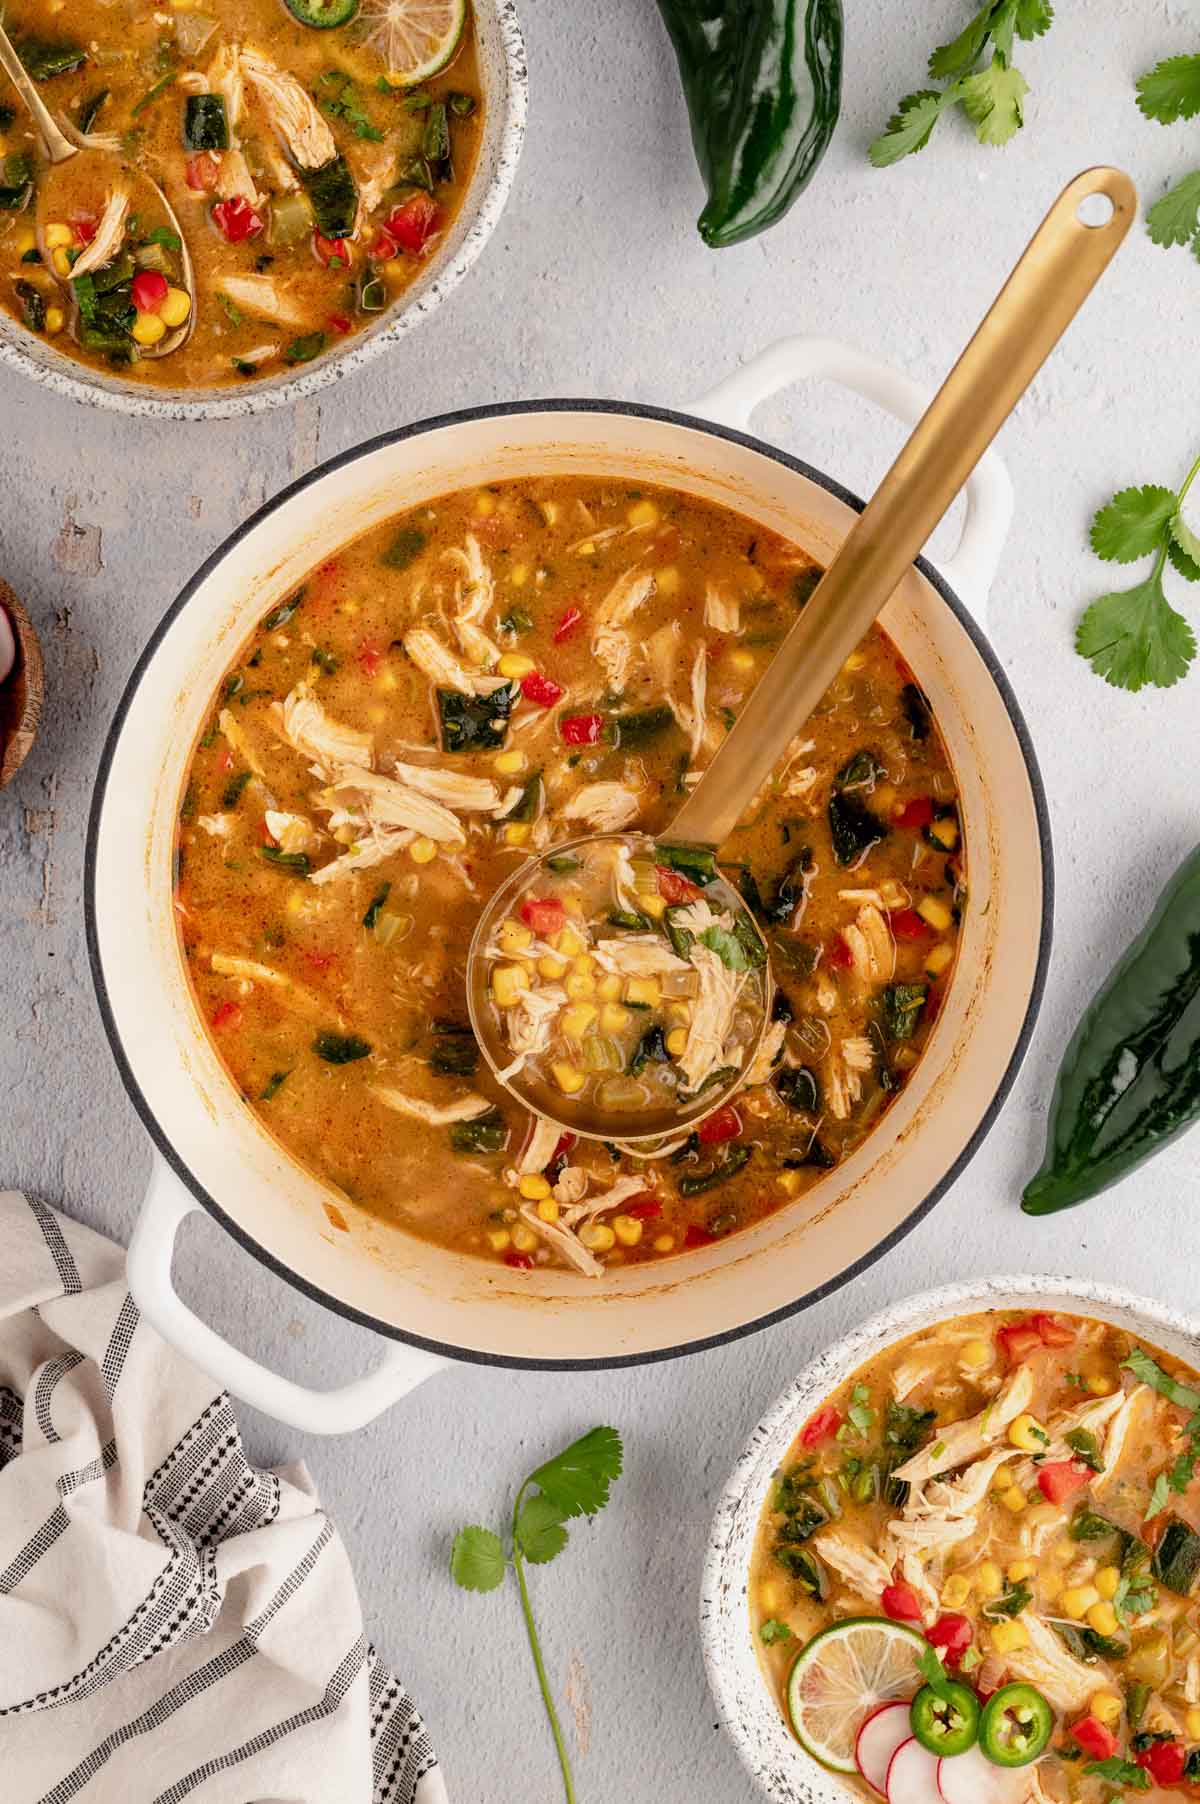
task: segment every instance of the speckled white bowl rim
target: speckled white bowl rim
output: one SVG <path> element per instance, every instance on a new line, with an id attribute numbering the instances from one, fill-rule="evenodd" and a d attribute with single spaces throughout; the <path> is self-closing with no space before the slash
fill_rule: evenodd
<path id="1" fill-rule="evenodd" d="M 187 398 L 178 391 L 144 390 L 68 359 L 12 321 L 10 316 L 0 317 L 0 362 L 51 391 L 87 405 L 96 405 L 128 415 L 182 421 L 244 418 L 297 402 L 352 374 L 430 315 L 467 274 L 497 225 L 512 188 L 525 135 L 528 104 L 528 76 L 524 41 L 513 0 L 473 0 L 477 21 L 485 13 L 494 24 L 497 46 L 495 93 L 490 100 L 472 193 L 457 216 L 445 245 L 435 252 L 412 297 L 312 365 L 253 386 L 202 390 Z M 463 216 L 470 217 L 469 228 L 462 232 Z"/>
<path id="2" fill-rule="evenodd" d="M 748 1571 L 755 1530 L 773 1475 L 807 1416 L 855 1369 L 907 1335 L 946 1319 L 980 1310 L 1052 1305 L 1065 1311 L 1094 1315 L 1148 1338 L 1192 1365 L 1200 1364 L 1200 1325 L 1163 1305 L 1101 1282 L 1051 1275 L 1004 1275 L 960 1281 L 895 1302 L 812 1359 L 766 1412 L 741 1451 L 716 1509 L 701 1585 L 700 1632 L 708 1681 L 725 1726 L 750 1775 L 776 1804 L 845 1804 L 856 1797 L 837 1776 L 806 1755 L 785 1725 L 761 1671 L 749 1628 Z"/>

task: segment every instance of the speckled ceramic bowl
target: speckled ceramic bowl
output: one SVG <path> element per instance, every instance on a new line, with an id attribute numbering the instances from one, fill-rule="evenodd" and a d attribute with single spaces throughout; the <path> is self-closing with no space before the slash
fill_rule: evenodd
<path id="1" fill-rule="evenodd" d="M 913 1333 L 953 1317 L 982 1310 L 1040 1308 L 1093 1316 L 1143 1337 L 1193 1366 L 1200 1364 L 1200 1326 L 1154 1302 L 1106 1285 L 1062 1277 L 1020 1275 L 973 1280 L 940 1288 L 894 1304 L 814 1358 L 768 1410 L 747 1441 L 722 1494 L 716 1513 L 702 1582 L 700 1620 L 703 1649 L 711 1689 L 727 1729 L 743 1761 L 766 1795 L 782 1804 L 844 1804 L 856 1796 L 840 1778 L 806 1755 L 786 1726 L 760 1666 L 749 1624 L 748 1576 L 755 1533 L 774 1475 L 799 1429 L 822 1401 L 865 1361 Z"/>
<path id="2" fill-rule="evenodd" d="M 128 414 L 180 420 L 244 417 L 276 408 L 312 394 L 353 373 L 431 314 L 471 268 L 496 226 L 513 185 L 525 131 L 528 83 L 524 43 L 513 0 L 473 0 L 485 113 L 483 138 L 473 179 L 451 227 L 404 296 L 375 322 L 308 366 L 245 386 L 196 389 L 144 384 L 90 368 L 71 359 L 0 311 L 0 361 L 56 393 Z"/>

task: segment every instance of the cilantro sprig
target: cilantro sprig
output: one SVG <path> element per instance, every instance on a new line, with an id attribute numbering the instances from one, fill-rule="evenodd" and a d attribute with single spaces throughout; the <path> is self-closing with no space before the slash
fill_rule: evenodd
<path id="1" fill-rule="evenodd" d="M 531 1654 L 563 1777 L 567 1804 L 575 1804 L 576 1796 L 569 1758 L 549 1685 L 528 1592 L 525 1565 L 550 1563 L 568 1544 L 567 1520 L 596 1514 L 608 1503 L 611 1485 L 622 1473 L 623 1449 L 619 1433 L 609 1426 L 597 1426 L 530 1474 L 517 1491 L 511 1516 L 508 1553 L 499 1534 L 475 1524 L 460 1529 L 453 1542 L 449 1569 L 456 1584 L 470 1591 L 487 1592 L 500 1587 L 510 1564 L 516 1577 Z"/>
<path id="2" fill-rule="evenodd" d="M 1145 117 L 1167 126 L 1200 114 L 1200 55 L 1178 55 L 1162 60 L 1137 82 L 1137 104 Z M 1200 169 L 1183 175 L 1147 212 L 1147 227 L 1153 242 L 1165 247 L 1190 245 L 1194 255 L 1200 258 Z"/>
<path id="3" fill-rule="evenodd" d="M 1184 1429 L 1188 1444 L 1177 1456 L 1170 1467 L 1156 1476 L 1144 1520 L 1149 1520 L 1166 1508 L 1171 1493 L 1182 1494 L 1189 1489 L 1200 1461 L 1200 1391 L 1173 1378 L 1142 1348 L 1134 1346 L 1124 1364 L 1139 1381 L 1146 1384 L 1177 1406 L 1191 1412 Z"/>
<path id="4" fill-rule="evenodd" d="M 1076 632 L 1076 649 L 1110 685 L 1136 693 L 1148 685 L 1167 689 L 1184 677 L 1196 653 L 1196 638 L 1188 621 L 1170 604 L 1162 582 L 1167 564 L 1188 581 L 1200 581 L 1200 540 L 1183 518 L 1183 505 L 1200 468 L 1199 458 L 1176 492 L 1157 484 L 1125 489 L 1095 515 L 1089 539 L 1095 554 L 1106 561 L 1126 564 L 1153 557 L 1151 572 L 1132 588 L 1103 594 L 1085 610 Z"/>
<path id="5" fill-rule="evenodd" d="M 1030 87 L 1013 62 L 1014 38 L 1030 41 L 1046 33 L 1054 19 L 1050 0 L 987 0 L 956 39 L 933 50 L 927 68 L 931 80 L 946 82 L 943 88 L 926 87 L 903 97 L 883 133 L 870 145 L 869 158 L 876 168 L 887 167 L 924 148 L 943 114 L 960 106 L 982 144 L 1001 145 L 1009 141 L 1024 123 L 1024 102 Z"/>
<path id="6" fill-rule="evenodd" d="M 1104 1759 L 1090 1761 L 1083 1766 L 1082 1770 L 1084 1774 L 1097 1776 L 1112 1785 L 1141 1790 L 1149 1789 L 1151 1781 L 1149 1772 L 1137 1764 L 1119 1756 L 1111 1756 Z"/>

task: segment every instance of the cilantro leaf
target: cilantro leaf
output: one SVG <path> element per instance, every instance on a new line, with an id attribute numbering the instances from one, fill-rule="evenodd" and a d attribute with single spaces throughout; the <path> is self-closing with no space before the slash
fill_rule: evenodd
<path id="1" fill-rule="evenodd" d="M 1124 1363 L 1124 1367 L 1132 1372 L 1141 1383 L 1145 1383 L 1179 1407 L 1194 1411 L 1200 1411 L 1200 1391 L 1172 1377 L 1142 1347 L 1134 1346 Z"/>
<path id="2" fill-rule="evenodd" d="M 945 1702 L 953 1702 L 953 1693 L 951 1683 L 940 1655 L 934 1647 L 927 1646 L 917 1660 L 917 1668 L 926 1683 L 939 1699 Z"/>
<path id="3" fill-rule="evenodd" d="M 461 1529 L 455 1537 L 451 1552 L 450 1569 L 454 1582 L 464 1589 L 487 1593 L 502 1584 L 507 1563 L 501 1541 L 493 1532 L 480 1526 L 473 1525 Z"/>
<path id="4" fill-rule="evenodd" d="M 1133 1762 L 1118 1756 L 1111 1756 L 1104 1759 L 1091 1761 L 1085 1764 L 1082 1769 L 1083 1773 L 1097 1776 L 1116 1786 L 1124 1786 L 1139 1790 L 1149 1790 L 1151 1778 L 1147 1770 Z"/>
<path id="5" fill-rule="evenodd" d="M 1178 55 L 1161 61 L 1137 82 L 1138 105 L 1145 117 L 1167 125 L 1182 119 L 1190 119 L 1200 112 L 1200 55 Z"/>
<path id="6" fill-rule="evenodd" d="M 517 1517 L 515 1532 L 524 1556 L 534 1564 L 548 1563 L 567 1545 L 568 1535 L 562 1524 L 562 1515 L 554 1503 L 542 1493 L 536 1493 L 525 1501 Z"/>
<path id="7" fill-rule="evenodd" d="M 942 80 L 955 77 L 969 71 L 980 57 L 992 27 L 994 8 L 993 0 L 989 0 L 956 38 L 949 43 L 935 48 L 929 59 L 928 72 L 933 80 Z"/>
<path id="8" fill-rule="evenodd" d="M 997 51 L 988 68 L 965 78 L 961 85 L 961 96 L 964 110 L 976 127 L 976 136 L 981 143 L 999 146 L 1009 141 L 1023 124 L 1023 100 L 1029 90 L 1027 81 L 1016 68 L 1007 66 L 1002 55 Z"/>
<path id="9" fill-rule="evenodd" d="M 1200 537 L 1186 523 L 1181 512 L 1177 510 L 1170 523 L 1170 540 L 1167 553 L 1173 565 L 1188 581 L 1200 581 Z"/>
<path id="10" fill-rule="evenodd" d="M 1156 1476 L 1148 1505 L 1143 1520 L 1147 1521 L 1151 1519 L 1165 1508 L 1169 1500 L 1170 1494 L 1167 1475 L 1164 1471 Z"/>
<path id="11" fill-rule="evenodd" d="M 769 1618 L 762 1623 L 759 1631 L 760 1639 L 764 1645 L 770 1646 L 791 1639 L 792 1631 L 787 1624 L 777 1619 Z"/>
<path id="12" fill-rule="evenodd" d="M 734 971 L 744 971 L 750 969 L 750 961 L 741 942 L 734 933 L 719 926 L 715 925 L 703 930 L 699 936 L 700 942 L 714 952 L 723 965 Z"/>
<path id="13" fill-rule="evenodd" d="M 1106 594 L 1091 604 L 1080 621 L 1076 636 L 1076 649 L 1109 684 L 1136 693 L 1148 684 L 1167 689 L 1184 676 L 1196 652 L 1196 641 L 1189 623 L 1169 604 L 1162 587 L 1160 565 L 1144 582 L 1128 590 Z"/>
<path id="14" fill-rule="evenodd" d="M 529 1484 L 537 1486 L 558 1509 L 563 1518 L 595 1514 L 608 1503 L 610 1483 L 621 1475 L 622 1467 L 622 1445 L 617 1430 L 599 1425 L 530 1475 Z"/>
<path id="15" fill-rule="evenodd" d="M 885 131 L 871 143 L 868 157 L 875 168 L 884 168 L 922 150 L 928 142 L 939 117 L 950 98 L 949 92 L 941 94 L 934 90 L 921 90 L 904 97 L 889 120 Z"/>
<path id="16" fill-rule="evenodd" d="M 1166 247 L 1188 243 L 1196 236 L 1200 211 L 1200 171 L 1194 171 L 1185 176 L 1149 209 L 1146 216 L 1149 235 L 1156 244 Z"/>
<path id="17" fill-rule="evenodd" d="M 1015 19 L 1017 33 L 1026 42 L 1045 34 L 1053 23 L 1054 12 L 1049 0 L 1017 0 Z"/>
<path id="18" fill-rule="evenodd" d="M 1159 548 L 1163 531 L 1178 511 L 1178 497 L 1173 491 L 1159 485 L 1147 485 L 1139 489 L 1131 487 L 1118 493 L 1111 502 L 1097 513 L 1090 532 L 1090 543 L 1095 554 L 1104 560 L 1125 563 L 1137 561 L 1151 554 Z"/>

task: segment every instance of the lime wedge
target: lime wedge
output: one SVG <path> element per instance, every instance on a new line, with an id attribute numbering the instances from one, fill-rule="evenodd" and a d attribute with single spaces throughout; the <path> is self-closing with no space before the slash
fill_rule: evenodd
<path id="1" fill-rule="evenodd" d="M 804 1749 L 822 1764 L 842 1773 L 856 1772 L 855 1739 L 866 1716 L 884 1702 L 913 1696 L 922 1683 L 917 1663 L 926 1645 L 922 1636 L 913 1629 L 884 1618 L 859 1617 L 837 1623 L 815 1635 L 798 1654 L 788 1679 L 787 1702 L 792 1728 Z"/>
<path id="2" fill-rule="evenodd" d="M 362 0 L 354 35 L 384 61 L 389 81 L 398 86 L 411 86 L 433 77 L 447 66 L 459 47 L 465 27 L 468 0 Z"/>

